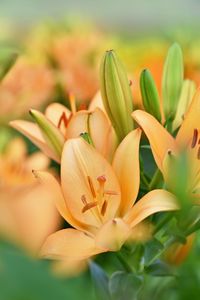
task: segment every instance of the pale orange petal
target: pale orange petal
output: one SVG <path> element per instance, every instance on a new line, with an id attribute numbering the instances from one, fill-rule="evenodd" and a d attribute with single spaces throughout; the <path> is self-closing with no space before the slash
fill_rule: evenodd
<path id="1" fill-rule="evenodd" d="M 177 152 L 177 148 L 175 140 L 159 122 L 152 116 L 146 112 L 141 110 L 137 110 L 132 113 L 132 115 L 134 119 L 144 131 L 149 141 L 154 157 L 155 160 L 160 170 L 162 171 L 162 162 L 164 158 L 166 153 L 170 150 L 173 152 Z"/>
<path id="2" fill-rule="evenodd" d="M 67 120 L 70 117 L 71 113 L 71 112 L 68 108 L 63 105 L 59 103 L 52 103 L 46 108 L 45 112 L 45 116 L 57 127 L 59 126 L 60 120 L 63 115 L 64 114 Z M 60 128 L 61 132 L 65 135 L 66 128 L 65 127 L 63 123 L 62 123 L 59 128 Z"/>
<path id="3" fill-rule="evenodd" d="M 200 130 L 200 124 L 199 120 L 200 112 L 200 88 L 198 88 L 188 109 L 188 111 L 184 117 L 183 123 L 182 124 L 179 130 L 177 135 L 176 140 L 181 147 L 187 146 L 192 140 L 194 132 L 194 129 Z"/>
<path id="4" fill-rule="evenodd" d="M 148 193 L 134 205 L 124 218 L 125 221 L 130 224 L 131 227 L 133 227 L 142 221 L 149 216 L 155 213 L 163 211 L 167 211 L 176 210 L 179 208 L 175 197 L 170 193 L 164 190 L 154 190 Z"/>
<path id="5" fill-rule="evenodd" d="M 47 144 L 43 137 L 41 132 L 37 125 L 31 122 L 26 121 L 22 120 L 14 120 L 16 121 L 11 121 L 10 124 L 11 126 L 20 132 L 28 138 L 40 149 L 49 157 L 58 162 L 59 162 L 59 159 L 55 154 L 50 148 Z"/>
<path id="6" fill-rule="evenodd" d="M 49 236 L 42 247 L 40 254 L 43 257 L 51 259 L 87 259 L 87 258 L 102 252 L 106 252 L 106 249 L 100 249 L 95 246 L 95 240 L 89 236 L 82 232 L 74 229 L 65 229 L 58 231 L 53 234 Z"/>
<path id="7" fill-rule="evenodd" d="M 93 109 L 100 108 L 106 115 L 106 113 L 102 99 L 100 91 L 98 91 L 91 101 L 88 109 L 91 110 L 95 110 Z"/>
<path id="8" fill-rule="evenodd" d="M 97 247 L 99 247 L 107 249 L 110 251 L 116 251 L 120 250 L 121 247 L 128 238 L 131 232 L 131 230 L 130 226 L 126 224 L 123 220 L 119 218 L 116 218 L 109 221 L 102 226 L 95 237 L 95 239 Z"/>
<path id="9" fill-rule="evenodd" d="M 86 227 L 74 218 L 71 214 L 68 208 L 65 200 L 63 196 L 61 188 L 58 182 L 54 176 L 48 172 L 42 171 L 34 171 L 34 175 L 41 181 L 41 183 L 45 184 L 46 188 L 51 189 L 52 193 L 53 195 L 54 193 L 54 199 L 55 205 L 57 208 L 62 217 L 70 224 L 74 227 L 78 229 L 81 229 L 87 231 Z"/>
<path id="10" fill-rule="evenodd" d="M 25 167 L 32 171 L 34 169 L 46 170 L 49 165 L 50 161 L 50 159 L 42 153 L 40 152 L 36 152 L 29 156 L 28 156 L 25 162 Z"/>
<path id="11" fill-rule="evenodd" d="M 107 152 L 108 137 L 110 133 L 110 124 L 104 113 L 100 109 L 96 108 L 93 112 L 85 111 L 80 111 L 74 115 L 71 119 L 67 128 L 66 137 L 67 139 L 79 137 L 81 133 L 88 132 L 93 142 L 96 149 L 104 156 Z"/>
<path id="12" fill-rule="evenodd" d="M 104 222 L 114 217 L 118 209 L 120 202 L 120 187 L 118 181 L 114 172 L 109 164 L 100 153 L 97 152 L 94 147 L 89 144 L 81 138 L 67 140 L 65 144 L 63 151 L 61 166 L 61 183 L 63 192 L 69 209 L 75 218 L 79 220 L 79 221 L 88 225 L 92 225 L 97 228 Z M 103 198 L 99 199 L 99 192 L 100 184 L 98 179 L 102 175 L 105 180 L 104 187 L 104 191 L 110 191 Z M 85 204 L 82 202 L 88 202 L 90 205 L 98 203 L 91 208 L 83 211 Z M 101 212 L 103 203 L 106 200 L 104 207 L 105 209 L 104 213 Z M 86 201 L 82 201 L 84 196 Z"/>
<path id="13" fill-rule="evenodd" d="M 120 208 L 119 207 L 120 216 L 123 216 L 131 207 L 134 203 L 137 197 L 139 189 L 140 180 L 139 159 L 139 146 L 141 134 L 141 129 L 136 129 L 129 133 L 124 139 L 118 147 L 115 153 L 113 161 L 113 168 L 117 176 L 120 183 L 121 189 L 122 198 Z"/>

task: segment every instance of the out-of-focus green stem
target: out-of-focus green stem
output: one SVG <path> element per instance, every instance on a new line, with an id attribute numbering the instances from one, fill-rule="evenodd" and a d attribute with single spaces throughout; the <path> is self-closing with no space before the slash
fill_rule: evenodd
<path id="1" fill-rule="evenodd" d="M 162 175 L 159 169 L 157 169 L 154 174 L 150 183 L 149 184 L 149 190 L 152 190 L 157 187 L 160 182 L 162 178 Z"/>
<path id="2" fill-rule="evenodd" d="M 118 259 L 123 266 L 125 270 L 129 273 L 132 273 L 133 271 L 129 264 L 128 264 L 126 260 L 120 252 L 116 252 L 116 255 Z"/>

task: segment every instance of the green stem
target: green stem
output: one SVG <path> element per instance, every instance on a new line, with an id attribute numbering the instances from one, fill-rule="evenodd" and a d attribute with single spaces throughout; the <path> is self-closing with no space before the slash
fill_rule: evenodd
<path id="1" fill-rule="evenodd" d="M 162 175 L 159 169 L 157 169 L 154 174 L 150 183 L 149 184 L 149 190 L 152 190 L 157 187 L 160 182 L 162 178 Z"/>

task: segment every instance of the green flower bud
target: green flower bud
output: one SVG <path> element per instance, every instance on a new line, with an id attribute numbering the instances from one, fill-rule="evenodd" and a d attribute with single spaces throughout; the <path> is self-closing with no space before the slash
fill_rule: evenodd
<path id="1" fill-rule="evenodd" d="M 180 96 L 183 80 L 183 59 L 181 47 L 176 43 L 169 48 L 166 60 L 165 61 L 163 73 L 162 84 L 162 97 L 164 108 L 164 112 L 166 120 L 170 120 L 169 119 L 173 120 L 175 116 L 178 103 Z"/>
<path id="2" fill-rule="evenodd" d="M 147 69 L 146 69 L 142 71 L 140 78 L 140 86 L 142 97 L 143 103 L 145 110 L 151 114 L 160 122 L 161 120 L 160 103 L 159 99 L 159 95 L 153 78 L 149 70 Z"/>
<path id="3" fill-rule="evenodd" d="M 102 60 L 100 70 L 100 84 L 102 97 L 105 108 L 108 115 L 115 130 L 120 142 L 133 128 L 133 119 L 131 118 L 131 114 L 133 110 L 133 102 L 132 95 L 127 76 L 126 72 L 115 52 L 111 50 L 106 52 Z"/>
<path id="4" fill-rule="evenodd" d="M 65 140 L 64 137 L 58 128 L 50 121 L 40 112 L 36 110 L 31 110 L 30 113 L 33 118 L 39 127 L 42 133 L 45 140 L 48 145 L 59 159 L 61 158 L 62 151 Z"/>
<path id="5" fill-rule="evenodd" d="M 183 83 L 180 97 L 179 101 L 175 118 L 173 124 L 173 130 L 176 130 L 181 124 L 183 120 L 185 113 L 187 110 L 191 102 L 196 90 L 196 85 L 194 81 L 190 80 L 186 79 L 188 80 L 184 80 Z"/>

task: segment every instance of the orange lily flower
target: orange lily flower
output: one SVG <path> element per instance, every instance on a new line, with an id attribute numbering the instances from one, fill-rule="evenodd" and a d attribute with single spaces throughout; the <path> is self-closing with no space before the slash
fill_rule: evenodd
<path id="1" fill-rule="evenodd" d="M 190 168 L 191 173 L 187 188 L 189 193 L 197 196 L 199 193 L 200 183 L 200 179 L 199 175 L 200 171 L 200 147 L 199 145 L 200 141 L 199 137 L 200 129 L 199 121 L 200 107 L 200 90 L 199 88 L 193 98 L 193 99 L 175 138 L 151 115 L 143 111 L 138 110 L 134 111 L 132 115 L 136 122 L 141 126 L 149 140 L 154 157 L 158 167 L 161 171 L 167 183 L 169 179 L 169 157 L 171 153 L 175 158 L 184 151 L 186 151 L 188 155 L 190 162 Z"/>
<path id="2" fill-rule="evenodd" d="M 29 251 L 32 254 L 36 254 L 39 250 L 46 237 L 57 230 L 60 224 L 60 217 L 54 204 L 54 196 L 52 192 L 47 189 L 35 179 L 32 173 L 32 169 L 35 167 L 41 169 L 46 170 L 49 164 L 49 159 L 41 153 L 38 152 L 28 156 L 26 150 L 26 146 L 22 139 L 16 138 L 11 141 L 6 148 L 5 153 L 0 154 L 0 235 L 8 239 Z"/>
<path id="3" fill-rule="evenodd" d="M 83 110 L 76 112 L 75 101 L 73 96 L 71 96 L 71 105 L 72 111 L 71 111 L 63 105 L 59 103 L 52 103 L 47 108 L 44 115 L 38 111 L 32 110 L 31 112 L 33 116 L 35 115 L 38 120 L 42 120 L 43 124 L 47 128 L 49 132 L 53 132 L 53 142 L 57 141 L 57 145 L 53 144 L 47 139 L 38 125 L 28 121 L 21 120 L 17 120 L 10 122 L 10 125 L 25 135 L 48 156 L 59 163 L 60 161 L 62 149 L 66 140 L 72 138 L 78 137 L 81 133 L 88 132 L 97 150 L 107 157 L 109 157 L 113 147 L 112 143 L 108 143 L 109 139 L 115 144 L 116 137 L 113 134 L 112 126 L 104 113 L 101 109 L 97 108 L 93 110 Z"/>
<path id="4" fill-rule="evenodd" d="M 61 163 L 61 187 L 54 177 L 46 172 L 36 172 L 37 176 L 57 193 L 57 200 L 56 204 L 60 213 L 73 228 L 63 229 L 49 236 L 41 249 L 41 256 L 52 259 L 79 260 L 86 259 L 99 253 L 110 251 L 118 251 L 124 243 L 130 237 L 134 228 L 147 217 L 157 212 L 172 210 L 178 209 L 174 196 L 169 192 L 162 190 L 155 190 L 150 192 L 137 202 L 136 199 L 138 194 L 140 177 L 139 168 L 139 144 L 141 133 L 141 129 L 136 129 L 128 134 L 118 147 L 113 158 L 112 167 L 108 162 L 96 149 L 81 138 L 71 139 L 66 142 L 63 151 Z"/>

